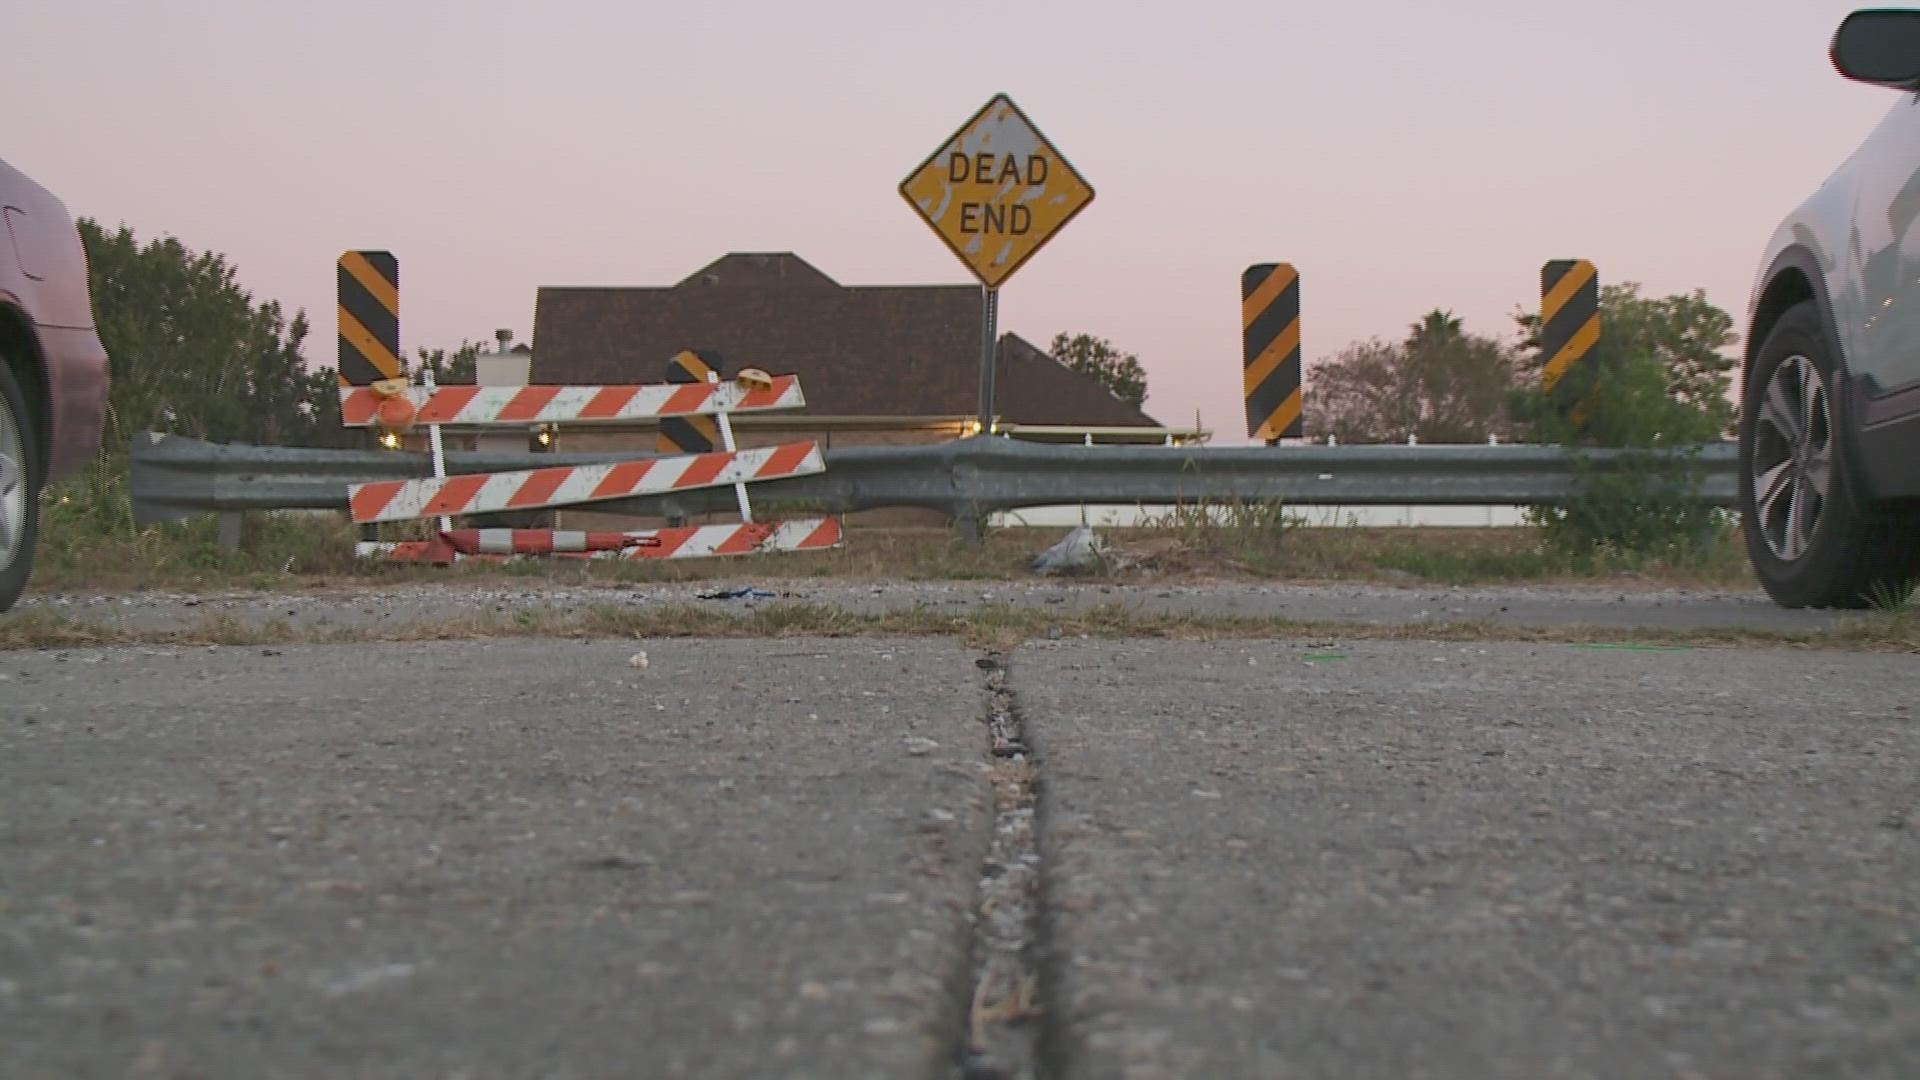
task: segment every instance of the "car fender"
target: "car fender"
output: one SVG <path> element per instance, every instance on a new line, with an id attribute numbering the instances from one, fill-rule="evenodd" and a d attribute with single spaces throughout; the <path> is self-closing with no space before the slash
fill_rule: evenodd
<path id="1" fill-rule="evenodd" d="M 1773 325 L 1785 310 L 1804 299 L 1813 299 L 1820 316 L 1821 327 L 1833 356 L 1844 370 L 1846 353 L 1839 332 L 1833 304 L 1827 285 L 1827 271 L 1816 249 L 1805 243 L 1795 242 L 1774 254 L 1754 286 L 1749 316 L 1749 330 L 1743 351 L 1744 366 L 1748 372 Z M 1804 291 L 1790 283 L 1796 273 L 1805 284 Z"/>

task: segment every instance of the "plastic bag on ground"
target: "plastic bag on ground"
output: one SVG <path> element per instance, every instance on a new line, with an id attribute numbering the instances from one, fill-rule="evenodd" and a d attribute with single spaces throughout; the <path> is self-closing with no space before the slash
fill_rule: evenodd
<path id="1" fill-rule="evenodd" d="M 1088 526 L 1079 526 L 1060 541 L 1035 558 L 1031 566 L 1032 572 L 1040 574 L 1058 574 L 1093 571 L 1102 568 L 1106 544 Z"/>

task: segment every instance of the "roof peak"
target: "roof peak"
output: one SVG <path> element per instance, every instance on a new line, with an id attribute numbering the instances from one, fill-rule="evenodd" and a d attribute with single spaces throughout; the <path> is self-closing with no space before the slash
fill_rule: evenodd
<path id="1" fill-rule="evenodd" d="M 793 252 L 731 252 L 714 261 L 676 284 L 675 288 L 726 286 L 764 287 L 776 280 L 789 287 L 796 285 L 815 285 L 838 288 L 839 283 Z"/>

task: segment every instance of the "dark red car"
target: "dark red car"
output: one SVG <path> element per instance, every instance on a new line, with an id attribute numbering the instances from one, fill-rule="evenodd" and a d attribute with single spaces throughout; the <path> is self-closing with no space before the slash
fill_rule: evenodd
<path id="1" fill-rule="evenodd" d="M 0 612 L 12 607 L 27 583 L 38 526 L 39 492 L 43 485 L 82 466 L 99 448 L 108 387 L 107 355 L 94 329 L 84 249 L 64 203 L 22 173 L 0 160 L 0 216 L 4 216 L 4 250 L 0 250 Z"/>

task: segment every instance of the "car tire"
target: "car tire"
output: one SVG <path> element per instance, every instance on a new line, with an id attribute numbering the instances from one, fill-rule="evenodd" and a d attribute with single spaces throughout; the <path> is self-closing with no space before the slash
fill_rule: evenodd
<path id="1" fill-rule="evenodd" d="M 1866 505 L 1858 493 L 1836 395 L 1839 367 L 1815 304 L 1806 300 L 1785 312 L 1759 347 L 1744 393 L 1739 451 L 1739 504 L 1750 563 L 1767 594 L 1784 607 L 1856 607 L 1903 602 L 1912 590 L 1920 556 L 1911 513 Z"/>
<path id="2" fill-rule="evenodd" d="M 28 408 L 26 397 L 4 356 L 0 356 L 0 613 L 11 608 L 24 590 L 29 576 L 39 521 L 39 490 L 45 467 L 39 460 L 39 445 L 32 412 Z"/>

